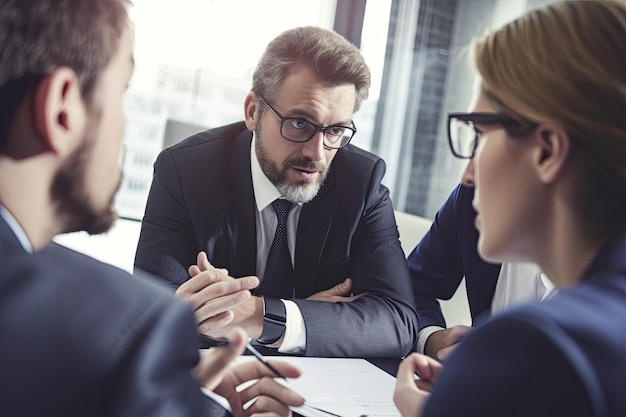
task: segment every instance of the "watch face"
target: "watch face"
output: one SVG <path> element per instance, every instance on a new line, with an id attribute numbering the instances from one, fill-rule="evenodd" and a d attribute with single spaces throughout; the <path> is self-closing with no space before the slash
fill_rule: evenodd
<path id="1" fill-rule="evenodd" d="M 283 334 L 285 330 L 286 316 L 286 310 L 283 302 L 279 299 L 267 297 L 263 297 L 264 305 L 264 322 L 262 334 L 257 340 L 260 344 L 266 345 L 275 343 Z"/>

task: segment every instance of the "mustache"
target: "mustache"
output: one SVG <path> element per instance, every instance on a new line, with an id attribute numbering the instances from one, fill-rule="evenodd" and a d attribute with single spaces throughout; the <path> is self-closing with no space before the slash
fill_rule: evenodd
<path id="1" fill-rule="evenodd" d="M 310 170 L 321 171 L 325 171 L 326 165 L 322 162 L 314 161 L 310 158 L 306 157 L 296 157 L 289 159 L 284 162 L 284 167 L 293 166 L 304 168 Z"/>

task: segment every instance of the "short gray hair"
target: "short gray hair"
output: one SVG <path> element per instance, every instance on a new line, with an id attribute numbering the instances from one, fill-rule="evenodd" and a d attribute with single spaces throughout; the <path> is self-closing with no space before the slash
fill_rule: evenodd
<path id="1" fill-rule="evenodd" d="M 356 87 L 354 112 L 358 111 L 363 101 L 367 99 L 371 82 L 370 71 L 363 58 L 358 48 L 336 32 L 318 27 L 306 26 L 288 30 L 282 33 L 269 43 L 258 63 L 253 75 L 252 91 L 270 101 L 275 100 L 284 81 L 293 67 L 304 66 L 314 72 L 320 79 L 333 85 L 352 84 Z"/>

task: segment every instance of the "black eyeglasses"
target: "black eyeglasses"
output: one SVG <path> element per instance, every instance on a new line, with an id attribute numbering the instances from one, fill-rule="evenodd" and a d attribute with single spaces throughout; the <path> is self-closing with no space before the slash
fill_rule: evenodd
<path id="1" fill-rule="evenodd" d="M 449 144 L 452 152 L 457 158 L 469 159 L 473 158 L 482 132 L 474 125 L 499 124 L 508 129 L 533 127 L 537 125 L 531 123 L 525 124 L 503 113 L 448 113 L 448 134 Z"/>
<path id="2" fill-rule="evenodd" d="M 319 126 L 304 119 L 300 118 L 284 117 L 264 98 L 260 97 L 269 107 L 280 120 L 281 124 L 280 129 L 281 136 L 285 139 L 294 142 L 306 142 L 312 139 L 317 132 L 323 132 L 323 143 L 325 147 L 333 149 L 339 149 L 347 146 L 356 133 L 356 128 L 353 122 L 351 127 L 337 125 L 325 127 Z"/>

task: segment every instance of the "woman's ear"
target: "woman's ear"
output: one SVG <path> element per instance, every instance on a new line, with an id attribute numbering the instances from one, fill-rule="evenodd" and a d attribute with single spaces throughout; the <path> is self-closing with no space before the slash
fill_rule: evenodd
<path id="1" fill-rule="evenodd" d="M 244 102 L 244 117 L 247 129 L 254 132 L 256 130 L 257 124 L 259 121 L 259 114 L 258 110 L 259 108 L 258 101 L 258 97 L 254 92 L 249 92 L 246 96 Z"/>
<path id="2" fill-rule="evenodd" d="M 33 97 L 33 122 L 35 130 L 45 148 L 56 153 L 64 153 L 71 152 L 76 146 L 76 142 L 82 140 L 86 122 L 86 108 L 82 98 L 78 78 L 74 71 L 67 67 L 59 67 L 48 74 L 36 85 Z"/>
<path id="3" fill-rule="evenodd" d="M 536 129 L 535 133 L 538 144 L 535 161 L 540 180 L 547 184 L 555 182 L 565 168 L 571 149 L 571 139 L 568 133 L 560 126 L 548 124 L 542 124 Z"/>

